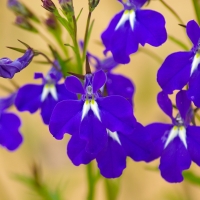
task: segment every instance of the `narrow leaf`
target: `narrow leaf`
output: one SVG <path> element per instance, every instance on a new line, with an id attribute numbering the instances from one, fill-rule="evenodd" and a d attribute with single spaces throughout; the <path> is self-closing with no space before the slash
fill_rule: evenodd
<path id="1" fill-rule="evenodd" d="M 175 43 L 183 49 L 187 51 L 189 50 L 189 49 L 186 44 L 185 44 L 180 40 L 174 37 L 175 36 L 168 35 L 168 37 L 171 41 Z"/>
<path id="2" fill-rule="evenodd" d="M 194 9 L 196 14 L 196 19 L 197 17 L 198 24 L 200 24 L 200 0 L 192 0 Z"/>
<path id="3" fill-rule="evenodd" d="M 83 8 L 82 8 L 79 13 L 76 19 L 77 22 L 83 10 Z"/>
<path id="4" fill-rule="evenodd" d="M 187 171 L 183 172 L 183 173 L 185 180 L 193 184 L 198 185 L 200 186 L 200 176 L 198 176 L 192 172 L 190 171 Z"/>

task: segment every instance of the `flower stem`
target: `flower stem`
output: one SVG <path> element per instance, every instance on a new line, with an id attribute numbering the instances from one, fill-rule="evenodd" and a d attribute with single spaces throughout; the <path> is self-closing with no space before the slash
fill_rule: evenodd
<path id="1" fill-rule="evenodd" d="M 95 189 L 96 183 L 98 181 L 95 180 L 93 167 L 92 163 L 89 163 L 87 166 L 87 175 L 88 185 L 88 189 L 87 200 L 94 200 L 95 193 Z"/>
<path id="2" fill-rule="evenodd" d="M 84 62 L 86 57 L 87 48 L 88 42 L 88 37 L 89 29 L 91 18 L 92 12 L 89 12 L 87 21 L 85 35 L 84 40 L 83 51 L 82 62 Z"/>

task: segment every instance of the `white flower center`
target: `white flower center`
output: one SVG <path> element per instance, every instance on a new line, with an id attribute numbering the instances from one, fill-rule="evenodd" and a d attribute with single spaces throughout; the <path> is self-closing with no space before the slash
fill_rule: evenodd
<path id="1" fill-rule="evenodd" d="M 120 20 L 115 28 L 115 31 L 119 29 L 120 27 L 124 25 L 127 20 L 129 20 L 130 25 L 132 30 L 134 29 L 134 25 L 136 17 L 135 12 L 134 10 L 125 10 Z"/>
<path id="2" fill-rule="evenodd" d="M 58 98 L 56 88 L 54 84 L 45 84 L 43 88 L 43 89 L 42 93 L 41 98 L 42 103 L 47 97 L 49 93 L 51 94 L 55 101 L 56 100 L 57 102 Z"/>
<path id="3" fill-rule="evenodd" d="M 192 76 L 192 75 L 196 69 L 197 69 L 199 64 L 200 64 L 200 54 L 198 51 L 194 57 L 192 64 L 192 66 L 190 76 Z"/>
<path id="4" fill-rule="evenodd" d="M 116 131 L 114 132 L 113 132 L 108 129 L 106 129 L 109 136 L 114 140 L 120 145 L 121 145 L 121 143 L 118 135 Z"/>
<path id="5" fill-rule="evenodd" d="M 171 142 L 175 139 L 174 138 L 178 136 L 183 143 L 186 149 L 187 149 L 186 134 L 186 130 L 184 126 L 179 126 L 181 127 L 177 126 L 174 126 L 170 131 L 164 146 L 165 149 L 170 143 Z"/>

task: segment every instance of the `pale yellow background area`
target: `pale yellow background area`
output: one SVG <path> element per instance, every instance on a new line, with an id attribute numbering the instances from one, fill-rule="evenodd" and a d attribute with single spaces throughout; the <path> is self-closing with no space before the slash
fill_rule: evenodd
<path id="1" fill-rule="evenodd" d="M 60 141 L 55 140 L 49 132 L 48 127 L 43 125 L 39 112 L 31 116 L 28 112 L 20 113 L 22 121 L 21 131 L 24 137 L 24 141 L 20 148 L 14 152 L 9 152 L 1 147 L 0 152 L 0 200 L 23 200 L 36 199 L 33 193 L 24 186 L 12 179 L 14 173 L 30 175 L 30 167 L 34 161 L 41 164 L 43 171 L 43 179 L 54 189 L 62 185 L 66 200 L 84 200 L 87 192 L 86 171 L 84 166 L 75 167 L 68 158 L 66 154 L 66 145 L 69 138 L 67 135 L 64 140 Z M 127 167 L 124 171 L 120 181 L 120 191 L 118 200 L 158 200 L 183 199 L 198 200 L 200 196 L 199 188 L 188 184 L 184 182 L 180 184 L 170 184 L 164 181 L 160 176 L 159 172 L 150 171 L 145 168 L 158 166 L 159 160 L 155 161 L 148 165 L 142 162 L 138 163 L 133 162 L 131 159 L 127 159 Z M 160 89 L 156 81 L 156 74 L 160 64 L 147 55 L 141 52 L 131 56 L 131 63 L 125 66 L 121 66 L 114 71 L 121 73 L 134 80 L 136 91 L 134 100 L 135 104 L 135 115 L 139 122 L 145 125 L 152 122 L 169 122 L 169 120 L 158 107 L 156 101 L 156 96 Z M 6 46 L 23 47 L 17 40 L 17 38 L 27 43 L 34 48 L 48 53 L 47 45 L 39 36 L 22 30 L 13 25 L 15 18 L 14 14 L 6 8 L 6 0 L 0 0 L 0 57 L 8 57 L 15 60 L 20 54 L 6 48 Z M 92 16 L 96 20 L 89 45 L 89 50 L 93 53 L 103 58 L 103 47 L 97 44 L 100 39 L 100 34 L 107 26 L 111 18 L 123 8 L 116 0 L 102 0 Z M 178 26 L 178 22 L 171 14 L 158 0 L 152 0 L 148 8 L 158 11 L 164 15 L 166 19 L 166 26 L 169 34 L 177 37 L 190 46 L 190 43 L 186 36 L 184 28 Z M 185 24 L 190 20 L 195 18 L 191 0 L 165 0 L 181 17 Z M 39 65 L 34 63 L 15 76 L 14 80 L 20 85 L 27 83 L 40 82 L 33 80 L 33 73 L 36 71 L 46 72 L 49 67 Z M 74 5 L 77 14 L 81 8 L 84 8 L 83 12 L 78 23 L 78 38 L 83 40 L 87 14 L 87 0 L 75 0 Z M 169 41 L 157 48 L 146 45 L 146 48 L 154 52 L 164 59 L 170 53 L 182 50 L 178 46 Z M 47 13 L 41 6 L 41 0 L 21 0 L 41 18 L 45 18 Z M 103 179 L 98 183 L 96 196 L 95 200 L 105 200 L 104 192 Z M 0 84 L 13 88 L 8 80 L 0 80 Z M 196 173 L 200 174 L 200 169 L 193 165 L 192 168 Z M 35 60 L 44 60 L 41 56 Z M 7 95 L 0 89 L 1 95 Z M 65 39 L 63 43 L 68 42 Z M 48 38 L 53 41 L 51 37 Z"/>

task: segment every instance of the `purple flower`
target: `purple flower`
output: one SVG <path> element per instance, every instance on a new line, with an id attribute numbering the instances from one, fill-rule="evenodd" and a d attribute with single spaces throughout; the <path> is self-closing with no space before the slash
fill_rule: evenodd
<path id="1" fill-rule="evenodd" d="M 106 71 L 107 79 L 107 81 L 105 85 L 106 89 L 107 92 L 109 96 L 112 95 L 119 95 L 125 97 L 132 105 L 133 103 L 133 97 L 135 89 L 134 85 L 133 85 L 132 81 L 124 76 L 112 73 L 112 69 L 113 69 L 119 65 L 113 58 L 112 56 L 110 57 L 104 58 L 106 59 L 101 60 L 97 57 L 89 53 L 88 52 L 88 56 L 91 62 L 92 61 L 94 60 L 96 62 L 92 62 L 94 67 L 98 70 L 102 69 L 102 70 Z"/>
<path id="2" fill-rule="evenodd" d="M 64 134 L 68 133 L 73 135 L 78 133 L 78 137 L 86 142 L 85 151 L 91 154 L 95 154 L 100 152 L 106 147 L 108 140 L 108 135 L 107 130 L 114 132 L 119 131 L 126 135 L 130 134 L 134 130 L 135 122 L 136 122 L 133 113 L 131 104 L 124 98 L 120 96 L 113 96 L 103 97 L 99 89 L 104 85 L 106 81 L 106 77 L 105 73 L 101 69 L 99 71 L 93 74 L 85 74 L 84 87 L 83 86 L 79 79 L 74 76 L 67 77 L 65 83 L 68 90 L 72 92 L 81 94 L 81 100 L 69 100 L 63 101 L 57 104 L 52 114 L 50 121 L 50 131 L 56 139 L 62 139 Z"/>
<path id="3" fill-rule="evenodd" d="M 124 3 L 120 0 L 120 1 L 124 6 L 124 10 L 117 14 L 111 21 L 108 27 L 102 34 L 102 40 L 106 48 L 104 53 L 111 51 L 116 62 L 125 64 L 131 61 L 130 60 L 129 55 L 136 52 L 138 50 L 138 46 L 140 43 L 143 47 L 147 43 L 155 47 L 159 46 L 165 42 L 167 38 L 167 35 L 165 27 L 165 20 L 163 16 L 159 13 L 155 11 L 149 10 L 141 10 L 140 8 L 145 4 L 147 0 L 127 0 L 127 3 Z"/>
<path id="4" fill-rule="evenodd" d="M 56 6 L 55 5 L 52 1 L 53 0 L 41 0 L 43 4 L 42 7 L 46 9 L 46 10 L 50 12 L 54 12 L 56 10 Z"/>
<path id="5" fill-rule="evenodd" d="M 14 93 L 9 96 L 9 97 L 0 99 L 0 145 L 1 145 L 11 151 L 16 150 L 22 142 L 23 140 L 21 133 L 19 132 L 19 128 L 21 124 L 20 120 L 17 115 L 13 114 L 14 113 L 9 113 L 6 111 L 9 107 L 13 105 L 16 95 L 15 93 Z"/>
<path id="6" fill-rule="evenodd" d="M 8 58 L 1 58 L 0 61 L 0 77 L 12 79 L 14 75 L 22 70 L 29 65 L 29 64 L 32 60 L 34 56 L 34 53 L 32 49 L 30 48 L 29 48 L 22 57 L 19 58 L 14 61 L 13 61 Z"/>
<path id="7" fill-rule="evenodd" d="M 179 91 L 176 97 L 176 104 L 178 111 L 177 117 L 173 118 L 172 113 L 172 104 L 166 93 L 162 92 L 158 93 L 158 103 L 161 108 L 172 120 L 172 124 L 154 123 L 147 126 L 146 129 L 147 133 L 149 133 L 152 138 L 152 143 L 149 148 L 152 150 L 151 159 L 154 159 L 160 157 L 160 164 L 159 168 L 161 172 L 161 176 L 168 182 L 179 182 L 183 181 L 182 171 L 187 169 L 191 166 L 191 161 L 195 162 L 196 164 L 200 166 L 200 153 L 199 155 L 200 147 L 200 136 L 199 138 L 200 127 L 190 125 L 191 121 L 193 117 L 193 112 L 191 108 L 191 101 L 187 98 L 186 91 Z"/>
<path id="8" fill-rule="evenodd" d="M 200 54 L 199 50 L 200 46 L 200 28 L 197 23 L 193 20 L 192 20 L 187 23 L 187 27 L 186 28 L 187 34 L 193 44 L 193 48 L 189 51 L 183 52 L 176 52 L 168 56 L 158 71 L 157 78 L 157 80 L 160 86 L 165 92 L 169 94 L 173 93 L 173 91 L 177 89 L 179 90 L 182 89 L 189 81 L 189 92 L 188 90 L 189 95 L 194 102 L 199 101 L 199 98 L 197 92 L 200 88 L 198 89 L 199 72 Z M 200 105 L 200 103 L 197 104 Z"/>
<path id="9" fill-rule="evenodd" d="M 19 14 L 23 16 L 30 17 L 32 14 L 22 3 L 17 0 L 8 0 L 8 3 L 7 1 L 8 8 L 12 9 L 15 13 L 19 15 Z"/>
<path id="10" fill-rule="evenodd" d="M 49 119 L 50 121 L 51 114 L 54 108 L 57 103 L 63 100 L 70 99 L 77 99 L 76 95 L 72 93 L 67 91 L 64 84 L 58 84 L 58 82 L 62 76 L 63 75 L 54 68 L 52 68 L 49 72 L 44 78 L 42 73 L 35 73 L 35 79 L 42 78 L 43 82 L 41 85 L 32 84 L 28 84 L 20 88 L 17 94 L 16 101 L 15 99 L 15 104 L 18 110 L 21 111 L 28 111 L 32 113 L 36 112 L 40 107 L 41 110 L 41 115 L 43 120 L 45 124 L 49 124 Z"/>
<path id="11" fill-rule="evenodd" d="M 144 132 L 144 127 L 137 123 L 134 130 L 131 134 L 127 135 L 117 131 L 113 132 L 107 129 L 108 138 L 107 143 L 105 147 L 102 151 L 97 154 L 91 154 L 86 151 L 87 141 L 80 139 L 79 134 L 73 134 L 73 135 L 68 144 L 67 151 L 69 157 L 73 163 L 73 164 L 77 166 L 81 164 L 88 164 L 92 160 L 96 158 L 98 166 L 102 175 L 107 178 L 116 178 L 120 176 L 126 167 L 126 159 L 127 155 L 136 161 L 149 161 L 150 151 L 147 147 L 150 141 L 149 135 Z"/>

